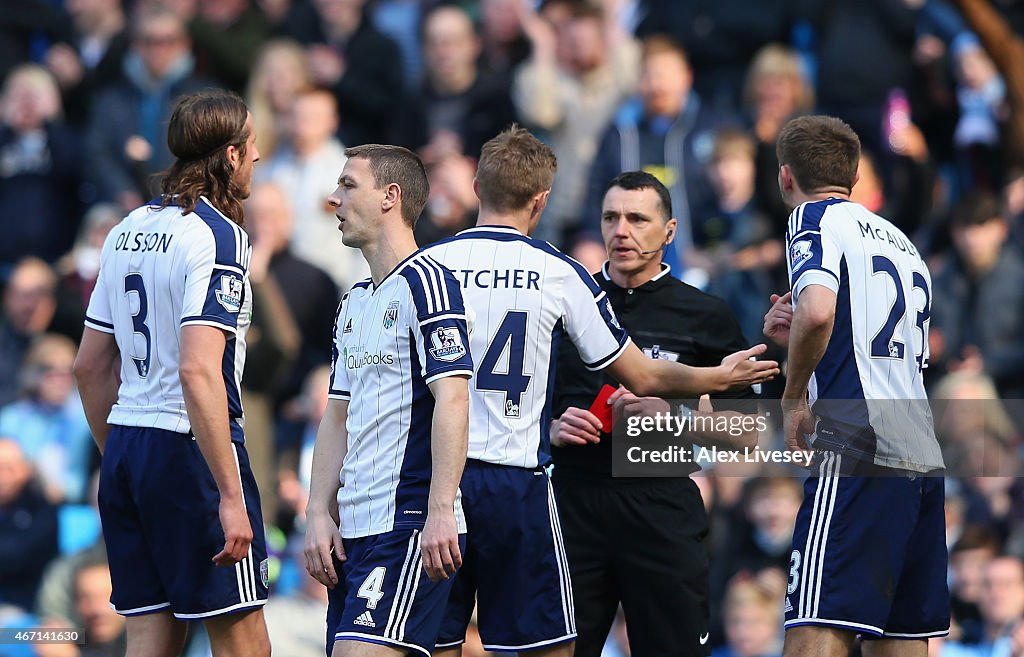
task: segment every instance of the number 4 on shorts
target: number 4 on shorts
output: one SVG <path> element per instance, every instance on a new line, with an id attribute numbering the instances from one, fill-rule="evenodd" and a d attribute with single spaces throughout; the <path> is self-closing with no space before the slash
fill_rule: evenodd
<path id="1" fill-rule="evenodd" d="M 382 587 L 385 577 L 386 571 L 386 567 L 375 567 L 362 583 L 357 592 L 357 598 L 367 599 L 367 609 L 375 609 L 380 600 L 385 596 Z"/>

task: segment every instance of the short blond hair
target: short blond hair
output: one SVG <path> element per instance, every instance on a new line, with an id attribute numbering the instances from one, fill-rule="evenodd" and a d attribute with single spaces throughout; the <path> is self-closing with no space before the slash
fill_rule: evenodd
<path id="1" fill-rule="evenodd" d="M 551 189 L 557 167 L 557 158 L 552 150 L 528 131 L 515 124 L 484 144 L 477 169 L 478 194 L 483 207 L 498 212 L 508 212 L 523 209 L 533 197 Z"/>

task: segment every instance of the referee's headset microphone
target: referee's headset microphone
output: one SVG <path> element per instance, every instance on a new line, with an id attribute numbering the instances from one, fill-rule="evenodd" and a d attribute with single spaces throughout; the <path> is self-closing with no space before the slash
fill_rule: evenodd
<path id="1" fill-rule="evenodd" d="M 660 251 L 666 247 L 669 243 L 674 233 L 674 228 L 669 228 L 662 245 L 655 249 L 651 250 L 640 251 L 640 255 L 649 255 Z"/>

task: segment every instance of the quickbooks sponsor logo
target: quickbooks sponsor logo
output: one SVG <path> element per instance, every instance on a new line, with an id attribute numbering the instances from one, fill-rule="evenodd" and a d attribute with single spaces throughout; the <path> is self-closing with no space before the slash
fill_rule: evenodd
<path id="1" fill-rule="evenodd" d="M 346 367 L 349 369 L 357 369 L 367 366 L 393 365 L 395 361 L 394 356 L 388 353 L 374 353 L 366 352 L 354 353 L 346 349 L 345 357 Z"/>

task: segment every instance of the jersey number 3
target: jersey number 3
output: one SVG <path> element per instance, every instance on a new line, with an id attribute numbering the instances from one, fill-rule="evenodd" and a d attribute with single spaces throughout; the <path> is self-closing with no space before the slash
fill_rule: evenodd
<path id="1" fill-rule="evenodd" d="M 133 330 L 133 348 L 131 357 L 141 378 L 146 378 L 149 372 L 151 359 L 151 338 L 149 328 L 146 324 L 148 313 L 148 305 L 147 296 L 142 275 L 138 273 L 130 273 L 124 277 L 124 286 L 125 294 L 129 299 L 129 308 L 132 308 L 131 295 L 136 293 L 138 301 L 138 310 L 132 314 Z M 141 336 L 144 343 L 141 358 L 137 349 L 138 341 L 134 336 Z"/>
<path id="2" fill-rule="evenodd" d="M 476 386 L 478 390 L 504 393 L 504 416 L 520 418 L 522 398 L 532 378 L 524 373 L 525 350 L 528 316 L 528 312 L 512 310 L 507 312 L 502 322 L 490 342 L 480 364 L 476 379 Z M 507 365 L 504 372 L 498 371 L 499 362 L 507 347 L 508 354 Z"/>

